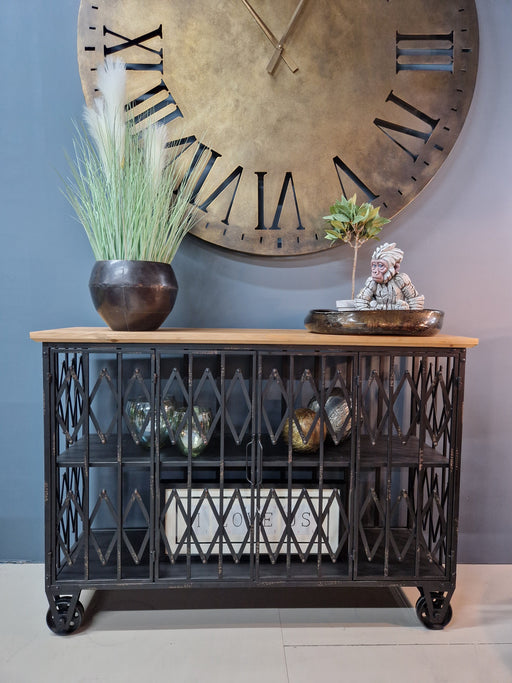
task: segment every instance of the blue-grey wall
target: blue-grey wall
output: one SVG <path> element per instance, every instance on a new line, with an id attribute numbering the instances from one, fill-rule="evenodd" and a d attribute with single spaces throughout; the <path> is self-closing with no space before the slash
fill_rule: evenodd
<path id="1" fill-rule="evenodd" d="M 79 0 L 4 0 L 0 17 L 1 96 L 0 101 L 0 171 L 2 258 L 0 270 L 0 465 L 0 560 L 43 560 L 43 485 L 41 348 L 27 337 L 30 330 L 101 323 L 90 303 L 87 284 L 93 258 L 88 244 L 58 188 L 57 172 L 65 169 L 63 149 L 71 147 L 72 119 L 80 118 L 83 101 L 76 62 L 76 22 Z M 460 139 L 441 171 L 417 199 L 386 227 L 385 240 L 396 241 L 406 253 L 404 266 L 431 307 L 445 309 L 445 332 L 480 337 L 480 346 L 468 353 L 463 454 L 459 560 L 467 562 L 512 562 L 512 468 L 510 426 L 512 419 L 512 317 L 510 267 L 512 248 L 512 142 L 510 116 L 512 109 L 512 16 L 510 0 L 478 0 L 481 41 L 479 74 L 474 102 Z M 329 308 L 349 291 L 351 252 L 340 249 L 309 257 L 269 260 L 231 254 L 188 237 L 174 263 L 180 286 L 179 300 L 167 324 L 172 326 L 239 327 L 302 327 L 305 313 L 311 308 Z M 371 246 L 363 254 L 358 279 L 364 280 Z"/>

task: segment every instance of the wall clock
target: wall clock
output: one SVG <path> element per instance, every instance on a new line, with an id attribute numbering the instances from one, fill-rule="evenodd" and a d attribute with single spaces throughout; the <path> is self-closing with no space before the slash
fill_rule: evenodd
<path id="1" fill-rule="evenodd" d="M 193 234 L 207 241 L 233 250 L 260 255 L 288 255 L 309 253 L 328 248 L 322 217 L 341 192 L 382 205 L 382 214 L 391 218 L 414 198 L 438 170 L 458 138 L 470 105 L 476 77 L 478 54 L 478 27 L 475 0 L 197 0 L 81 0 L 78 23 L 78 56 L 80 75 L 87 104 L 94 98 L 97 65 L 107 54 L 122 57 L 129 70 L 129 101 L 141 126 L 149 119 L 149 112 L 168 127 L 169 144 L 178 145 L 190 167 L 201 159 L 206 165 L 194 198 L 205 214 Z"/>

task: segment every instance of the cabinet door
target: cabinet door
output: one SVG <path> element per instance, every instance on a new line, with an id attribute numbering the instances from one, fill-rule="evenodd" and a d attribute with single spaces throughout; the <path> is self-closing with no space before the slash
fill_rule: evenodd
<path id="1" fill-rule="evenodd" d="M 263 581 L 280 581 L 313 582 L 321 578 L 337 580 L 348 577 L 351 570 L 350 562 L 351 532 L 349 521 L 351 478 L 354 374 L 354 358 L 351 354 L 343 355 L 288 350 L 284 352 L 261 352 L 258 357 L 258 447 L 257 451 L 255 517 L 256 579 Z"/>
<path id="2" fill-rule="evenodd" d="M 169 350 L 159 350 L 157 361 L 157 393 L 160 409 L 166 403 L 173 415 L 169 425 L 169 441 L 158 447 L 157 506 L 159 521 L 157 533 L 157 578 L 168 581 L 250 580 L 254 573 L 254 530 L 252 522 L 254 514 L 254 487 L 256 460 L 255 416 L 256 368 L 255 354 L 250 351 L 218 350 Z"/>
<path id="3" fill-rule="evenodd" d="M 148 352 L 130 353 L 91 350 L 54 348 L 49 353 L 47 396 L 46 478 L 48 489 L 47 516 L 47 551 L 51 557 L 52 580 L 61 582 L 132 579 L 152 581 L 153 565 L 154 491 L 151 485 L 154 474 L 154 446 L 151 427 L 154 402 L 154 354 Z M 135 405 L 146 407 L 146 416 L 141 422 L 134 411 Z"/>
<path id="4" fill-rule="evenodd" d="M 354 549 L 356 578 L 427 579 L 441 579 L 449 576 L 451 559 L 455 544 L 455 524 L 454 520 L 460 447 L 460 358 L 457 352 L 410 352 L 397 350 L 396 354 L 390 353 L 361 354 L 358 373 L 360 385 L 357 420 L 359 429 L 356 457 L 357 482 L 354 513 L 354 525 L 357 530 Z"/>

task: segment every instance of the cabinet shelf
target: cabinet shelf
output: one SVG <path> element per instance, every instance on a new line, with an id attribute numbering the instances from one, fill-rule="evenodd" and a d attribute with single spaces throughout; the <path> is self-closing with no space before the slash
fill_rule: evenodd
<path id="1" fill-rule="evenodd" d="M 392 437 L 390 445 L 384 436 L 374 445 L 368 437 L 361 437 L 359 464 L 362 469 L 388 466 L 389 461 L 393 467 L 406 467 L 417 468 L 421 459 L 422 467 L 447 467 L 450 461 L 433 447 L 423 446 L 420 460 L 420 443 L 418 437 L 410 437 L 405 444 L 397 437 Z M 117 451 L 118 445 L 116 436 L 110 436 L 106 443 L 102 443 L 99 437 L 95 434 L 90 436 L 88 460 L 89 466 L 104 467 L 118 464 Z M 149 448 L 136 444 L 130 435 L 124 434 L 121 441 L 121 460 L 124 465 L 149 467 L 151 463 L 151 452 Z M 265 468 L 280 468 L 289 466 L 288 450 L 286 444 L 282 442 L 272 445 L 269 439 L 262 438 L 263 454 L 262 463 Z M 349 440 L 337 446 L 327 442 L 324 447 L 323 466 L 327 468 L 349 467 L 351 460 L 351 444 Z M 88 445 L 86 439 L 79 439 L 57 457 L 58 467 L 84 467 Z M 191 460 L 192 467 L 219 467 L 221 463 L 219 438 L 212 440 L 203 453 Z M 226 442 L 223 460 L 224 466 L 246 468 L 246 450 L 249 445 L 248 441 L 239 446 Z M 160 449 L 160 461 L 162 469 L 172 468 L 187 468 L 189 459 L 179 451 L 177 447 L 167 446 Z M 319 452 L 307 454 L 293 452 L 292 462 L 294 468 L 305 468 L 318 467 L 320 463 Z"/>
<path id="2" fill-rule="evenodd" d="M 116 465 L 118 461 L 117 455 L 118 443 L 116 435 L 110 436 L 104 444 L 96 434 L 92 434 L 89 439 L 88 462 L 90 466 L 105 467 Z M 122 435 L 120 452 L 123 464 L 150 467 L 150 450 L 136 444 L 130 435 Z M 57 457 L 57 466 L 62 467 L 83 467 L 86 461 L 87 451 L 87 439 L 82 438 L 72 444 Z"/>
<path id="3" fill-rule="evenodd" d="M 420 549 L 416 560 L 414 544 L 403 560 L 392 559 L 389 565 L 386 578 L 381 575 L 384 558 L 382 551 L 377 553 L 370 563 L 365 556 L 364 549 L 360 548 L 355 566 L 351 570 L 348 556 L 339 557 L 334 563 L 325 553 L 320 556 L 314 551 L 308 561 L 302 562 L 297 555 L 283 553 L 273 562 L 263 550 L 258 553 L 257 572 L 255 568 L 255 558 L 256 548 L 254 543 L 252 557 L 248 552 L 235 563 L 227 551 L 221 558 L 213 552 L 205 563 L 197 554 L 188 555 L 186 547 L 178 560 L 171 563 L 162 548 L 156 579 L 180 586 L 200 584 L 206 582 L 231 581 L 254 585 L 259 580 L 291 584 L 320 581 L 333 584 L 345 584 L 355 581 L 379 580 L 383 582 L 404 582 L 413 581 L 418 568 L 424 580 L 442 580 L 445 573 L 443 567 L 430 559 L 424 547 Z M 145 552 L 138 563 L 134 563 L 124 546 L 121 556 L 121 578 L 118 577 L 117 556 L 114 552 L 106 563 L 101 563 L 92 547 L 89 552 L 89 560 L 85 571 L 83 544 L 79 544 L 72 561 L 59 569 L 57 577 L 60 583 L 82 581 L 84 586 L 90 583 L 134 581 L 153 583 L 150 572 L 149 554 Z M 94 531 L 95 542 L 106 548 L 115 530 Z M 393 533 L 398 544 L 404 544 L 407 537 L 403 530 L 395 529 Z M 144 532 L 136 529 L 126 530 L 131 539 L 142 539 Z M 375 536 L 379 530 L 368 528 L 365 533 Z"/>
<path id="4" fill-rule="evenodd" d="M 391 438 L 390 455 L 388 453 L 388 442 L 386 437 L 382 437 L 377 443 L 372 444 L 369 437 L 360 437 L 360 455 L 359 462 L 360 468 L 365 469 L 377 467 L 386 467 L 390 461 L 392 467 L 407 467 L 418 468 L 420 461 L 423 467 L 447 467 L 449 463 L 447 458 L 434 448 L 424 445 L 420 456 L 420 440 L 416 437 L 410 437 L 405 443 L 398 437 Z"/>

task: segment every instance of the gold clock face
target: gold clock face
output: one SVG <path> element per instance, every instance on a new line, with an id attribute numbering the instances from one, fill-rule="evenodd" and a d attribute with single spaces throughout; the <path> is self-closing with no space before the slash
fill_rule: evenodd
<path id="1" fill-rule="evenodd" d="M 205 164 L 194 200 L 204 215 L 192 232 L 203 240 L 235 250 L 258 255 L 288 255 L 310 253 L 328 248 L 322 217 L 341 193 L 380 205 L 383 216 L 392 217 L 412 200 L 435 174 L 452 148 L 462 128 L 474 91 L 478 57 L 478 29 L 475 0 L 303 0 L 81 0 L 78 24 L 78 61 L 85 98 L 89 105 L 95 96 L 96 67 L 108 54 L 120 57 L 128 66 L 128 101 L 142 125 L 150 116 L 166 125 L 170 144 L 178 145 L 188 165 Z"/>

